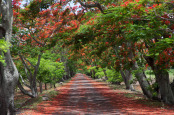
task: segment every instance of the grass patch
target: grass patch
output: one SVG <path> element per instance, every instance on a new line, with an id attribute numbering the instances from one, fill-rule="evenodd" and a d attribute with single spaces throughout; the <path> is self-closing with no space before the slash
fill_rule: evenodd
<path id="1" fill-rule="evenodd" d="M 168 106 L 166 105 L 162 102 L 157 101 L 153 100 L 143 99 L 138 99 L 138 102 L 147 106 L 152 107 L 157 107 L 164 108 Z"/>
<path id="2" fill-rule="evenodd" d="M 47 93 L 49 94 L 47 94 L 49 98 L 49 99 L 53 100 L 51 99 L 55 97 L 60 93 L 58 91 L 54 90 L 51 91 Z"/>
<path id="3" fill-rule="evenodd" d="M 132 98 L 136 96 L 135 95 L 130 93 L 125 93 L 124 96 L 128 98 Z"/>
<path id="4" fill-rule="evenodd" d="M 27 100 L 21 108 L 22 108 L 25 109 L 23 108 L 32 109 L 36 109 L 37 105 L 42 102 L 42 97 L 40 96 L 36 98 L 32 98 L 28 100 Z"/>
<path id="5" fill-rule="evenodd" d="M 24 98 L 22 99 L 20 99 L 14 100 L 15 109 L 16 107 L 17 109 L 21 107 L 24 101 L 25 103 L 26 99 Z"/>
<path id="6" fill-rule="evenodd" d="M 108 86 L 112 89 L 117 90 L 118 89 L 119 90 L 126 89 L 125 85 L 121 85 L 111 84 L 109 82 Z"/>

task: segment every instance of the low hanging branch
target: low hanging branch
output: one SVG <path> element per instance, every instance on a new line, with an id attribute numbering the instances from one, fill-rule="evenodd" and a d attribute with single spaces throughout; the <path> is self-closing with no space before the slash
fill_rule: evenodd
<path id="1" fill-rule="evenodd" d="M 20 82 L 21 81 L 18 81 L 18 85 L 17 83 L 19 90 L 20 88 L 21 92 L 33 98 L 34 98 L 34 97 L 31 92 L 29 92 L 25 90 Z"/>
<path id="2" fill-rule="evenodd" d="M 22 76 L 21 75 L 20 73 L 19 75 L 21 79 L 23 84 L 27 87 L 31 89 L 31 87 L 27 84 L 25 82 Z"/>
<path id="3" fill-rule="evenodd" d="M 96 7 L 104 14 L 105 14 L 101 5 L 99 4 L 101 3 L 95 2 L 93 3 L 95 4 L 85 4 L 80 0 L 77 1 L 84 7 L 87 8 L 92 8 Z"/>
<path id="4" fill-rule="evenodd" d="M 22 55 L 20 54 L 18 54 L 24 66 L 29 72 L 30 76 L 32 76 L 31 70 L 30 69 L 26 63 Z"/>

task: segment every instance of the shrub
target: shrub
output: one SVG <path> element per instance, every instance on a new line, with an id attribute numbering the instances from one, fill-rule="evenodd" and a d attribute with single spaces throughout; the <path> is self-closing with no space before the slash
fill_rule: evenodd
<path id="1" fill-rule="evenodd" d="M 113 69 L 107 69 L 106 72 L 108 79 L 107 81 L 114 84 L 120 84 L 123 80 L 120 73 L 116 71 Z"/>

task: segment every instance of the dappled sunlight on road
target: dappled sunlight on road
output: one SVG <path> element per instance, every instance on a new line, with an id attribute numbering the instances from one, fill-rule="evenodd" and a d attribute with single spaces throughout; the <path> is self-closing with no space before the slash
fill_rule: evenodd
<path id="1" fill-rule="evenodd" d="M 57 90 L 61 93 L 51 101 L 45 101 L 38 105 L 37 110 L 33 110 L 33 111 L 29 110 L 22 113 L 19 115 L 41 115 L 45 114 L 54 115 L 117 115 L 122 114 L 120 115 L 129 114 L 166 114 L 174 114 L 174 110 L 167 110 L 155 107 L 149 107 L 142 104 L 141 104 L 139 100 L 135 100 L 132 98 L 126 98 L 123 93 L 116 90 L 115 91 L 110 89 L 105 83 L 101 82 L 97 82 L 93 80 L 85 75 L 81 74 L 76 74 L 69 83 L 66 84 L 59 89 Z"/>

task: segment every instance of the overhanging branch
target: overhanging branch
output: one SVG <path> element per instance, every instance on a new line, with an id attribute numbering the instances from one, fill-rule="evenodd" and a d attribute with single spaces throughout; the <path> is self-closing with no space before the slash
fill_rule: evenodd
<path id="1" fill-rule="evenodd" d="M 27 84 L 25 82 L 22 76 L 21 75 L 20 73 L 19 75 L 21 79 L 23 84 L 27 87 L 31 89 L 31 87 Z"/>
<path id="2" fill-rule="evenodd" d="M 80 0 L 77 1 L 81 4 L 81 6 L 88 8 L 92 8 L 96 7 L 104 14 L 105 14 L 101 5 L 99 4 L 101 3 L 95 2 L 93 3 L 95 4 L 85 4 Z"/>

